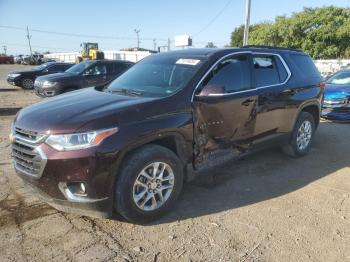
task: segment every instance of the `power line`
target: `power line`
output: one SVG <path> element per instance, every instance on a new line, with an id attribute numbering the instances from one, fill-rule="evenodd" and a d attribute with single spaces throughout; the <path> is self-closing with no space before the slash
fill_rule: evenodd
<path id="1" fill-rule="evenodd" d="M 198 35 L 208 28 L 211 24 L 215 22 L 215 21 L 225 10 L 232 1 L 233 0 L 229 0 L 225 5 L 213 18 L 213 19 L 208 22 L 203 28 L 196 33 L 191 36 L 196 36 Z"/>
<path id="2" fill-rule="evenodd" d="M 81 34 L 69 33 L 59 32 L 53 31 L 49 31 L 36 29 L 30 28 L 31 33 L 32 32 L 35 32 L 49 34 L 57 35 L 74 37 L 93 38 L 107 39 L 120 40 L 134 40 L 134 38 L 130 37 L 120 37 L 114 36 L 94 35 Z M 15 30 L 25 30 L 24 28 L 12 26 L 2 25 L 0 25 L 0 28 L 3 28 Z M 154 37 L 150 38 L 140 38 L 140 40 L 151 41 L 153 41 Z M 156 38 L 157 40 L 162 41 L 167 41 L 167 39 L 161 38 Z"/>
<path id="3" fill-rule="evenodd" d="M 83 37 L 87 38 L 89 37 L 94 38 L 98 38 L 118 40 L 135 40 L 135 38 L 131 37 L 123 37 L 103 36 L 99 36 L 80 34 L 58 32 L 41 30 L 37 29 L 33 29 L 29 28 L 31 32 L 35 32 L 47 34 L 51 34 L 58 35 L 76 37 Z M 168 38 L 141 38 L 138 40 L 146 40 L 144 41 L 151 40 L 154 44 L 154 41 L 162 41 L 166 42 L 167 47 L 168 46 L 170 39 Z M 0 28 L 4 28 L 14 30 L 26 31 L 26 28 L 4 25 L 0 25 Z M 35 48 L 40 48 L 56 50 L 65 50 L 64 48 L 52 47 L 33 45 L 31 46 Z M 28 45 L 23 45 L 16 43 L 10 43 L 7 45 L 18 46 L 26 46 Z M 194 43 L 199 44 L 207 44 L 207 42 L 201 41 L 194 41 Z M 217 44 L 221 44 L 223 45 L 227 43 L 222 43 L 214 42 Z M 228 4 L 226 4 L 225 9 L 226 7 Z M 219 13 L 217 16 L 220 15 Z"/>
<path id="4" fill-rule="evenodd" d="M 14 43 L 0 42 L 0 44 L 6 45 L 9 46 L 17 46 L 25 47 L 29 46 L 25 44 Z M 65 50 L 64 48 L 52 47 L 42 46 L 32 45 L 32 47 L 36 48 L 49 49 L 64 50 Z"/>

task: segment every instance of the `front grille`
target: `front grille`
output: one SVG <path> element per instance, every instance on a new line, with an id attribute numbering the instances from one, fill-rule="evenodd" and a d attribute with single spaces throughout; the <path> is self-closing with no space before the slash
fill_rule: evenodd
<path id="1" fill-rule="evenodd" d="M 29 139 L 34 140 L 38 137 L 38 133 L 36 132 L 23 129 L 19 128 L 15 128 L 15 134 L 17 134 L 21 136 Z"/>
<path id="2" fill-rule="evenodd" d="M 348 101 L 347 100 L 349 99 L 343 98 L 341 99 L 324 99 L 323 104 L 323 106 L 328 107 L 337 107 L 346 105 Z"/>
<path id="3" fill-rule="evenodd" d="M 36 132 L 31 131 L 18 128 L 15 128 L 13 132 L 12 149 L 12 157 L 14 161 L 14 165 L 16 170 L 26 175 L 38 178 L 40 177 L 45 166 L 46 162 L 46 158 L 40 148 L 40 145 L 46 137 L 45 135 L 41 135 Z"/>

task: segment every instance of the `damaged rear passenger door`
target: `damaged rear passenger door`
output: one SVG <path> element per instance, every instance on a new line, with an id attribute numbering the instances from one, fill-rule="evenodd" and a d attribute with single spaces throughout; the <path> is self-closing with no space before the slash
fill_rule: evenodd
<path id="1" fill-rule="evenodd" d="M 252 62 L 251 53 L 245 52 L 246 53 L 233 54 L 225 57 L 218 61 L 202 80 L 197 89 L 195 94 L 193 103 L 194 111 L 194 135 L 195 139 L 194 152 L 194 166 L 198 169 L 217 165 L 234 158 L 245 152 L 254 133 L 255 124 L 257 93 L 253 88 L 251 75 L 252 67 Z"/>

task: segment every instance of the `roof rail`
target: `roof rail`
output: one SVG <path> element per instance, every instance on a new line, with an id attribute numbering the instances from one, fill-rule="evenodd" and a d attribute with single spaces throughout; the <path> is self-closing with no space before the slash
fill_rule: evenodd
<path id="1" fill-rule="evenodd" d="M 299 52 L 303 52 L 302 50 L 298 49 L 289 48 L 279 47 L 272 46 L 260 45 L 246 45 L 239 48 L 255 48 L 270 49 L 274 49 L 283 50 Z"/>

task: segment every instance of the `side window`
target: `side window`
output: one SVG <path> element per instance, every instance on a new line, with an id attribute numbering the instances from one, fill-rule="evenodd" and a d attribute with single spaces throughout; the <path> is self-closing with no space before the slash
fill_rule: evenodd
<path id="1" fill-rule="evenodd" d="M 62 65 L 58 65 L 56 69 L 56 72 L 62 72 L 66 70 L 65 66 L 61 64 Z"/>
<path id="2" fill-rule="evenodd" d="M 305 78 L 312 78 L 317 77 L 315 78 L 320 78 L 320 74 L 313 61 L 310 56 L 309 56 L 305 54 L 291 54 L 290 57 L 294 63 L 300 70 L 302 74 Z"/>
<path id="3" fill-rule="evenodd" d="M 258 54 L 253 56 L 254 74 L 256 82 L 256 86 L 259 87 L 272 85 L 279 84 L 285 81 L 288 75 L 288 74 L 280 59 L 274 55 L 262 55 Z"/>
<path id="4" fill-rule="evenodd" d="M 228 93 L 250 89 L 251 87 L 250 64 L 249 56 L 245 55 L 235 55 L 222 61 L 215 67 L 203 81 L 203 86 L 208 85 L 216 85 L 224 87 L 226 92 Z"/>
<path id="5" fill-rule="evenodd" d="M 59 65 L 53 65 L 48 68 L 48 72 L 52 73 L 53 72 L 59 72 L 60 71 L 59 68 L 60 70 Z"/>
<path id="6" fill-rule="evenodd" d="M 106 66 L 102 64 L 98 64 L 96 65 L 95 65 L 87 69 L 85 73 L 87 75 L 105 75 L 107 72 Z"/>
<path id="7" fill-rule="evenodd" d="M 126 70 L 128 67 L 128 65 L 124 63 L 116 63 L 114 64 L 113 65 L 113 70 L 114 68 L 113 73 L 115 74 L 119 74 Z"/>
<path id="8" fill-rule="evenodd" d="M 281 82 L 283 83 L 287 78 L 288 77 L 288 73 L 285 67 L 282 62 L 279 58 L 276 58 L 276 62 L 279 75 L 280 81 Z"/>
<path id="9" fill-rule="evenodd" d="M 62 69 L 62 71 L 65 71 L 71 67 L 73 65 L 61 65 Z"/>

